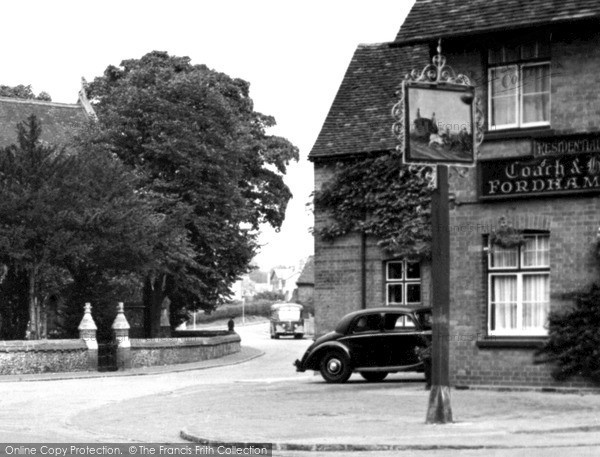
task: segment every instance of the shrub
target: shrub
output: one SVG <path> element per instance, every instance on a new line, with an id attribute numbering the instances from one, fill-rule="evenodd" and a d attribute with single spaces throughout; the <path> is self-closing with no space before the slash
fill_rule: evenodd
<path id="1" fill-rule="evenodd" d="M 268 300 L 273 302 L 273 303 L 277 301 L 284 301 L 285 299 L 283 293 L 272 291 L 264 291 L 259 293 L 258 293 L 253 297 L 253 301 L 262 300 Z"/>
<path id="2" fill-rule="evenodd" d="M 575 301 L 575 306 L 568 310 L 560 312 L 551 312 L 549 318 L 549 340 L 537 354 L 542 357 L 537 362 L 556 364 L 551 375 L 556 379 L 562 381 L 574 376 L 578 375 L 600 384 L 600 286 L 594 284 L 589 292 L 578 294 Z"/>
<path id="3" fill-rule="evenodd" d="M 242 311 L 246 316 L 255 315 L 268 317 L 270 314 L 270 306 L 275 302 L 272 300 L 254 300 L 246 304 L 243 309 L 241 302 L 236 302 L 224 305 L 209 313 L 198 313 L 196 317 L 196 321 L 206 323 L 218 320 L 242 317 Z"/>

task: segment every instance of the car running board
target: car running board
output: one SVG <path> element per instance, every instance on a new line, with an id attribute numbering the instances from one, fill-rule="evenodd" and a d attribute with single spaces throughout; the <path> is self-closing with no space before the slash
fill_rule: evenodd
<path id="1" fill-rule="evenodd" d="M 422 366 L 421 361 L 419 363 L 411 365 L 403 366 L 399 366 L 377 367 L 358 367 L 354 368 L 354 371 L 361 372 L 390 372 L 407 371 L 411 371 Z"/>

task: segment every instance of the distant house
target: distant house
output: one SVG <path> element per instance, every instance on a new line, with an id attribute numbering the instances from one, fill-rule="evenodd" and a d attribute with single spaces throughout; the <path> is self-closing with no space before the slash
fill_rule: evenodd
<path id="1" fill-rule="evenodd" d="M 312 302 L 314 293 L 314 256 L 310 256 L 307 260 L 301 273 L 296 282 L 297 287 L 294 300 L 301 304 Z"/>
<path id="2" fill-rule="evenodd" d="M 252 297 L 259 293 L 271 290 L 271 286 L 269 282 L 269 275 L 266 271 L 254 270 L 249 273 L 242 276 L 239 280 L 235 282 L 232 288 L 233 299 L 240 301 L 244 299 L 244 297 Z"/>
<path id="3" fill-rule="evenodd" d="M 291 299 L 296 286 L 296 282 L 301 273 L 298 270 L 292 267 L 277 267 L 272 269 L 269 278 L 269 282 L 271 286 L 271 291 L 281 293 L 286 301 Z"/>
<path id="4" fill-rule="evenodd" d="M 77 103 L 73 104 L 58 103 L 31 99 L 23 99 L 0 97 L 0 146 L 4 147 L 17 143 L 17 132 L 16 127 L 17 123 L 25 121 L 32 113 L 40 121 L 42 129 L 41 140 L 54 145 L 65 144 L 75 129 L 91 119 L 95 118 L 95 114 L 84 93 L 81 92 Z"/>

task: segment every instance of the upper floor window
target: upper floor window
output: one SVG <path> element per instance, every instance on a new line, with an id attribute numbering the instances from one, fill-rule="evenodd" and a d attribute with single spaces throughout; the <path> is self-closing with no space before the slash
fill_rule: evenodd
<path id="1" fill-rule="evenodd" d="M 390 261 L 386 263 L 386 305 L 415 305 L 421 303 L 421 274 L 419 262 L 412 262 L 404 260 Z"/>
<path id="2" fill-rule="evenodd" d="M 548 41 L 533 41 L 525 44 L 509 45 L 500 45 L 488 49 L 488 117 L 490 130 L 543 126 L 550 125 L 550 47 Z"/>

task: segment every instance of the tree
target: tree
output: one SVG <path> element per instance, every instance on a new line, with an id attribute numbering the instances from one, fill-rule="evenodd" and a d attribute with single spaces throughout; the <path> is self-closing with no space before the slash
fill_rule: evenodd
<path id="1" fill-rule="evenodd" d="M 104 139 L 124 162 L 144 174 L 146 180 L 142 188 L 171 199 L 188 208 L 183 226 L 189 231 L 195 253 L 196 267 L 183 274 L 177 274 L 177 261 L 171 264 L 171 273 L 153 273 L 145 278 L 144 301 L 148 309 L 150 334 L 157 334 L 161 302 L 168 296 L 171 300 L 173 313 L 184 307 L 191 309 L 213 309 L 228 295 L 230 286 L 247 268 L 257 249 L 258 227 L 265 222 L 276 228 L 281 226 L 291 194 L 283 179 L 289 162 L 298 158 L 298 149 L 285 139 L 267 134 L 266 130 L 275 124 L 274 119 L 254 111 L 247 82 L 209 69 L 203 65 L 192 65 L 189 58 L 170 56 L 164 52 L 153 51 L 139 59 L 124 60 L 119 67 L 109 66 L 102 77 L 96 78 L 88 87 L 88 95 L 95 105 Z M 193 287 L 190 281 L 200 284 L 200 288 Z"/>
<path id="2" fill-rule="evenodd" d="M 594 284 L 589 291 L 577 294 L 575 298 L 575 304 L 572 308 L 551 312 L 549 316 L 548 340 L 542 349 L 538 351 L 538 363 L 553 363 L 552 376 L 559 381 L 563 381 L 575 376 L 580 376 L 588 379 L 596 384 L 600 384 L 600 286 Z"/>
<path id="3" fill-rule="evenodd" d="M 413 171 L 407 166 L 402 164 L 401 158 L 395 153 L 344 161 L 336 164 L 334 175 L 314 197 L 315 208 L 330 215 L 330 220 L 315 233 L 327 241 L 354 231 L 374 236 L 382 250 L 404 257 L 429 257 L 431 247 L 431 192 L 424 177 L 421 172 Z"/>
<path id="4" fill-rule="evenodd" d="M 24 99 L 33 99 L 47 101 L 51 101 L 50 95 L 46 92 L 40 92 L 37 96 L 34 94 L 30 85 L 22 85 L 12 86 L 0 85 L 0 96 L 4 97 Z"/>
<path id="5" fill-rule="evenodd" d="M 100 276 L 114 279 L 133 273 L 144 275 L 163 251 L 185 253 L 189 245 L 185 232 L 168 226 L 156 210 L 156 198 L 136 191 L 139 178 L 125 167 L 118 159 L 99 144 L 91 145 L 82 142 L 66 150 L 40 143 L 41 125 L 33 114 L 23 123 L 17 124 L 18 144 L 0 150 L 0 187 L 3 197 L 0 203 L 0 260 L 10 268 L 25 274 L 27 279 L 27 296 L 30 338 L 44 337 L 43 318 L 44 306 L 53 295 L 60 295 L 68 286 L 83 289 Z M 79 318 L 82 303 L 78 302 Z"/>

